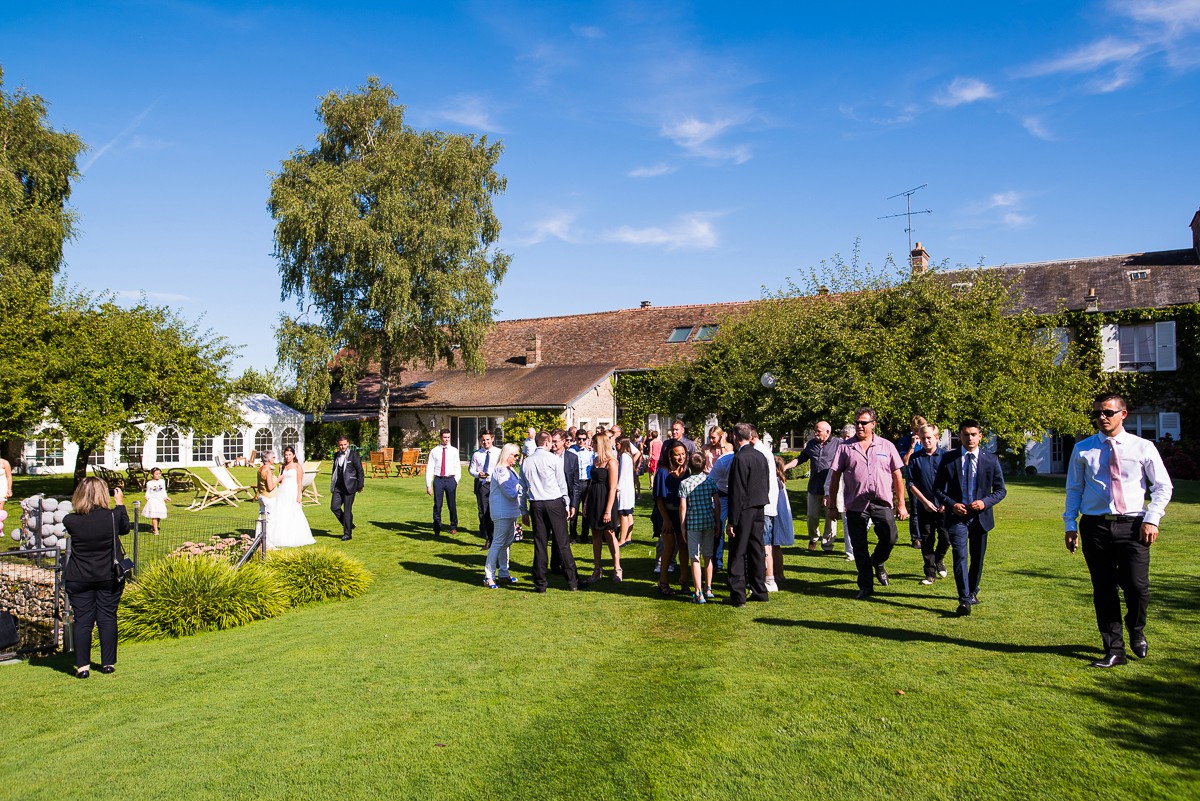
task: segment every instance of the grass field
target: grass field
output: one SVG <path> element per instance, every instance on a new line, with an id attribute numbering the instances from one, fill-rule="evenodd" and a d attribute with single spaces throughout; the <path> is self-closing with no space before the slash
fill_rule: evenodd
<path id="1" fill-rule="evenodd" d="M 359 599 L 302 608 L 240 629 L 177 640 L 121 645 L 118 673 L 75 681 L 65 656 L 0 669 L 8 757 L 0 771 L 0 799 L 342 798 L 531 799 L 1200 798 L 1200 486 L 1182 482 L 1153 551 L 1148 660 L 1105 672 L 1086 667 L 1100 652 L 1083 557 L 1062 548 L 1060 481 L 1028 479 L 1012 484 L 990 541 L 980 604 L 969 618 L 956 619 L 953 579 L 922 587 L 919 552 L 899 546 L 888 564 L 893 582 L 870 602 L 856 602 L 853 567 L 841 557 L 790 549 L 781 593 L 742 609 L 655 596 L 647 508 L 640 508 L 622 583 L 569 594 L 558 576 L 545 596 L 529 592 L 530 541 L 513 545 L 516 587 L 485 590 L 470 487 L 458 493 L 463 527 L 456 539 L 433 539 L 423 481 L 372 479 L 354 508 L 359 525 L 352 543 L 334 540 L 334 517 L 322 506 L 307 510 L 318 540 L 356 555 L 375 573 L 375 584 Z M 575 546 L 582 573 L 590 570 L 590 546 Z M 18 479 L 18 497 L 38 487 L 37 479 Z M 795 482 L 792 506 L 802 510 L 803 484 Z"/>

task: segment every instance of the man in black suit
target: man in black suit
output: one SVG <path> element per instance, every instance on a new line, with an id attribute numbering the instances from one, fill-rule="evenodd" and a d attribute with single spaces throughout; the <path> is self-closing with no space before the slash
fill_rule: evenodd
<path id="1" fill-rule="evenodd" d="M 345 435 L 338 438 L 338 452 L 335 456 L 331 484 L 331 509 L 343 527 L 342 541 L 351 541 L 354 526 L 352 509 L 355 495 L 363 490 L 365 477 L 360 457 L 357 452 L 349 449 L 349 441 Z"/>
<path id="2" fill-rule="evenodd" d="M 957 614 L 970 615 L 973 605 L 977 604 L 988 533 L 994 526 L 993 506 L 1005 498 L 1006 490 L 1001 465 L 997 456 L 979 449 L 982 437 L 979 423 L 974 420 L 964 420 L 959 427 L 960 448 L 949 452 L 943 457 L 935 478 L 934 492 L 945 511 L 945 525 L 952 549 L 954 570 L 959 602 Z"/>
<path id="3" fill-rule="evenodd" d="M 769 600 L 765 581 L 764 508 L 769 501 L 769 466 L 765 456 L 751 445 L 751 429 L 748 424 L 740 423 L 733 428 L 735 455 L 729 474 L 728 495 L 728 518 L 727 535 L 730 553 L 728 578 L 730 597 L 726 603 L 736 607 L 743 607 L 747 600 L 747 586 L 750 591 L 749 600 L 763 602 Z"/>

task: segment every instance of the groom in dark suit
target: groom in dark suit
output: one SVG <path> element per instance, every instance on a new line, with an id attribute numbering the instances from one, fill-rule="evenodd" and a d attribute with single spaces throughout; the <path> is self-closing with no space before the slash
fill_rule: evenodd
<path id="1" fill-rule="evenodd" d="M 351 541 L 354 526 L 352 510 L 355 494 L 363 490 L 365 477 L 361 460 L 357 452 L 349 449 L 349 441 L 345 435 L 338 438 L 338 452 L 335 456 L 331 484 L 331 509 L 343 527 L 342 541 Z"/>
<path id="2" fill-rule="evenodd" d="M 960 448 L 949 452 L 943 458 L 935 476 L 934 493 L 944 509 L 946 528 L 953 554 L 954 573 L 959 599 L 957 612 L 960 616 L 969 615 L 973 605 L 977 604 L 988 534 L 995 526 L 992 507 L 1007 496 L 1000 461 L 995 455 L 981 450 L 981 428 L 976 420 L 964 420 L 959 427 Z"/>
<path id="3" fill-rule="evenodd" d="M 728 488 L 728 521 L 727 536 L 730 550 L 728 579 L 730 594 L 727 604 L 736 607 L 745 606 L 748 591 L 750 600 L 764 602 L 768 601 L 768 591 L 765 584 L 764 509 L 769 500 L 769 467 L 766 457 L 751 444 L 751 426 L 740 422 L 733 429 L 735 454 L 730 470 Z"/>

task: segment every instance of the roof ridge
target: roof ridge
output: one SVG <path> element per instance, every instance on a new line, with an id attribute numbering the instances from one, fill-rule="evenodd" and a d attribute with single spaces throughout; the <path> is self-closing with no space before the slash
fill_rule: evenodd
<path id="1" fill-rule="evenodd" d="M 1081 257 L 1072 257 L 1029 262 L 1005 263 L 994 265 L 985 265 L 973 267 L 966 266 L 946 271 L 950 272 L 956 272 L 981 269 L 1007 269 L 1027 267 L 1032 267 L 1073 262 L 1080 262 L 1103 261 L 1136 257 L 1143 257 L 1150 255 L 1177 253 L 1191 253 L 1191 248 L 1182 248 L 1154 251 L 1148 251 Z"/>
<path id="2" fill-rule="evenodd" d="M 657 310 L 676 310 L 692 308 L 723 307 L 753 304 L 763 302 L 764 298 L 735 301 L 713 301 L 701 303 L 667 305 L 663 306 L 633 307 L 571 314 L 549 315 L 539 317 L 519 318 L 496 320 L 495 324 L 508 323 L 535 322 L 545 320 L 553 320 L 580 317 L 596 316 L 629 313 L 651 312 Z"/>

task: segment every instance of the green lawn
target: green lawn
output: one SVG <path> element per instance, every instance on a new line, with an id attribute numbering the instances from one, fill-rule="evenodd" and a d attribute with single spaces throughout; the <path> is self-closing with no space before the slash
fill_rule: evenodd
<path id="1" fill-rule="evenodd" d="M 871 602 L 855 602 L 853 566 L 841 557 L 788 549 L 786 580 L 771 602 L 739 609 L 659 599 L 653 589 L 647 508 L 642 508 L 625 563 L 626 583 L 570 594 L 558 576 L 545 596 L 527 592 L 531 544 L 518 542 L 512 552 L 521 584 L 492 592 L 481 586 L 483 554 L 471 532 L 434 541 L 421 480 L 371 480 L 355 508 L 359 526 L 352 543 L 339 543 L 327 508 L 308 509 L 317 539 L 360 557 L 377 578 L 366 596 L 302 609 L 240 629 L 179 640 L 121 645 L 118 674 L 75 681 L 63 657 L 0 669 L 9 757 L 0 771 L 0 797 L 13 799 L 338 798 L 661 798 L 666 799 L 791 798 L 1200 798 L 1200 595 L 1200 485 L 1179 486 L 1153 557 L 1148 660 L 1107 672 L 1086 667 L 1099 653 L 1086 566 L 1061 545 L 1061 482 L 1032 479 L 1012 485 L 991 540 L 980 605 L 969 618 L 956 619 L 953 579 L 922 587 L 919 553 L 899 547 L 888 564 L 893 583 Z M 458 493 L 463 525 L 474 532 L 474 500 L 466 486 Z M 590 547 L 575 546 L 583 572 L 590 570 Z M 37 479 L 18 479 L 18 497 L 37 487 Z M 803 484 L 794 483 L 794 507 L 801 508 Z"/>

